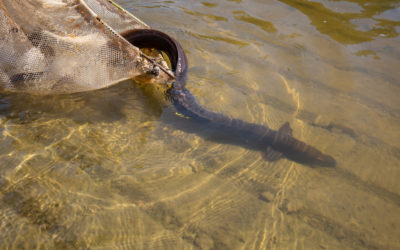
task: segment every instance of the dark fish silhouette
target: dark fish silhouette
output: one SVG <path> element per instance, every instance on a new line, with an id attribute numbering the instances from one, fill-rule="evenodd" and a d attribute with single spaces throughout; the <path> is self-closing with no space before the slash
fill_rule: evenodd
<path id="1" fill-rule="evenodd" d="M 178 112 L 202 125 L 207 130 L 207 134 L 212 136 L 214 140 L 237 145 L 264 152 L 267 160 L 273 161 L 278 160 L 282 156 L 294 161 L 310 165 L 316 165 L 332 167 L 336 166 L 336 162 L 334 158 L 321 152 L 317 149 L 297 139 L 292 136 L 292 130 L 287 122 L 277 131 L 261 125 L 246 122 L 242 120 L 231 118 L 222 114 L 210 111 L 198 104 L 194 96 L 185 87 L 188 64 L 186 56 L 183 49 L 177 41 L 164 33 L 153 29 L 140 29 L 138 30 L 132 30 L 122 34 L 130 43 L 140 48 L 154 48 L 165 52 L 169 57 L 172 68 L 176 75 L 176 80 L 174 84 L 168 91 L 169 98 Z"/>

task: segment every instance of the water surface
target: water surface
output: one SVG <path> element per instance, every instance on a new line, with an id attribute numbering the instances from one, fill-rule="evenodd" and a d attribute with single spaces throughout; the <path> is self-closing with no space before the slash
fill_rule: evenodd
<path id="1" fill-rule="evenodd" d="M 396 249 L 400 248 L 400 14 L 400 2 L 395 0 L 348 0 L 344 1 L 312 0 L 272 0 L 142 1 L 120 0 L 119 3 L 154 28 L 166 32 L 180 41 L 188 56 L 190 65 L 188 87 L 206 108 L 277 129 L 288 120 L 296 137 L 333 156 L 339 164 L 335 169 L 314 168 L 284 159 L 271 163 L 265 161 L 261 153 L 232 145 L 220 144 L 180 127 L 172 110 L 164 105 L 153 91 L 128 81 L 107 89 L 71 95 L 46 97 L 5 93 L 0 93 L 0 247 L 14 249 L 76 248 L 185 249 Z"/>

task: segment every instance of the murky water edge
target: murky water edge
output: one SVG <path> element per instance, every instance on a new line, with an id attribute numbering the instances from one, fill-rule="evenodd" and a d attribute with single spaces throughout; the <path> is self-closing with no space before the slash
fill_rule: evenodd
<path id="1" fill-rule="evenodd" d="M 223 145 L 180 129 L 174 114 L 153 91 L 128 81 L 107 89 L 71 95 L 43 97 L 19 94 L 0 93 L 0 150 L 1 166 L 0 189 L 0 242 L 2 248 L 86 248 L 239 249 L 292 248 L 315 249 L 395 249 L 400 247 L 400 167 L 400 73 L 400 51 L 399 47 L 400 7 L 398 1 L 310 1 L 306 0 L 286 1 L 138 1 L 122 0 L 118 2 L 152 27 L 166 32 L 179 40 L 187 53 L 190 65 L 188 87 L 203 105 L 212 110 L 277 129 L 288 120 L 295 136 L 335 157 L 339 164 L 336 169 L 312 168 L 284 159 L 271 163 L 265 161 L 260 153 L 232 145 Z"/>

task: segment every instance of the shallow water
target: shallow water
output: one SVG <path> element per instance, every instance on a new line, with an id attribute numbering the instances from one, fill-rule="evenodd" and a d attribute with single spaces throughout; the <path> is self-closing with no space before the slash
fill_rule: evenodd
<path id="1" fill-rule="evenodd" d="M 119 3 L 154 28 L 164 31 L 179 40 L 187 53 L 190 65 L 188 87 L 206 108 L 276 129 L 288 120 L 296 137 L 333 156 L 339 164 L 336 168 L 314 168 L 284 159 L 271 163 L 265 161 L 261 153 L 237 146 L 217 143 L 183 127 L 170 109 L 160 102 L 162 98 L 130 81 L 103 90 L 62 96 L 38 96 L 0 93 L 0 247 L 13 249 L 28 248 L 62 248 L 201 249 L 400 249 L 400 65 L 400 2 L 392 0 L 349 0 L 345 1 L 301 0 L 261 1 L 252 0 L 162 1 L 142 1 L 120 0 Z"/>

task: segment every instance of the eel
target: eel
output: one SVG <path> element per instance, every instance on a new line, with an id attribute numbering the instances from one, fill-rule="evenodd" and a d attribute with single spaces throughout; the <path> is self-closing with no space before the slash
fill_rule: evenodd
<path id="1" fill-rule="evenodd" d="M 267 126 L 260 125 L 229 117 L 222 114 L 207 110 L 198 103 L 195 98 L 185 86 L 187 78 L 188 61 L 183 49 L 175 39 L 160 31 L 152 29 L 137 29 L 125 32 L 121 35 L 133 45 L 140 48 L 153 48 L 164 52 L 168 55 L 172 69 L 175 74 L 175 82 L 167 92 L 168 97 L 177 111 L 186 117 L 202 124 L 206 127 L 207 131 L 220 140 L 232 144 L 240 145 L 248 148 L 258 150 L 264 153 L 266 160 L 275 161 L 279 159 L 283 156 L 293 161 L 304 164 L 331 167 L 336 167 L 336 160 L 331 156 L 323 153 L 314 147 L 303 142 L 293 137 L 291 128 L 288 122 L 284 123 L 279 130 L 275 130 L 271 129 Z"/>

